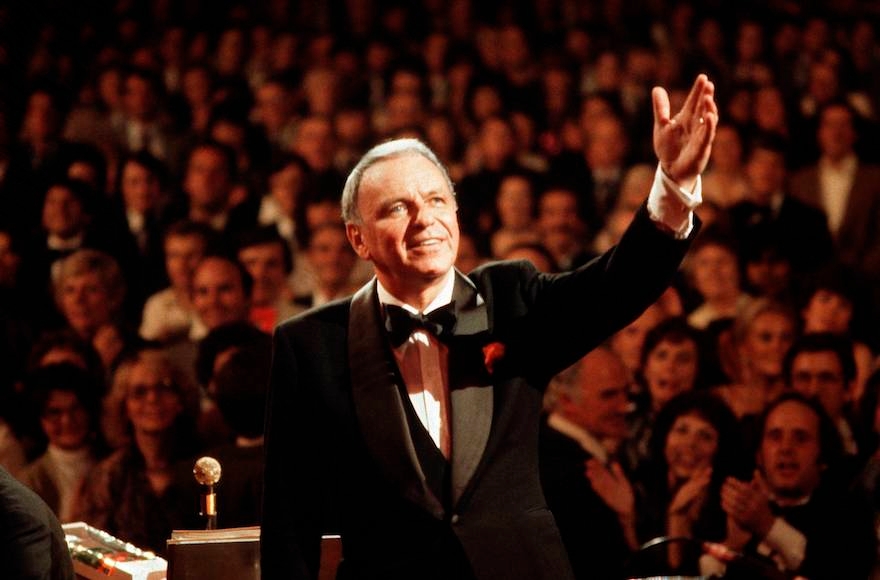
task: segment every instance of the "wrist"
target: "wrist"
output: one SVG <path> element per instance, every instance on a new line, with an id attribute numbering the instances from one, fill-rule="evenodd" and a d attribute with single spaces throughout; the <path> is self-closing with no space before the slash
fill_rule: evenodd
<path id="1" fill-rule="evenodd" d="M 681 189 L 688 192 L 693 192 L 696 186 L 697 180 L 697 175 L 679 175 L 672 171 L 661 163 L 660 166 L 663 173 L 666 177 Z"/>

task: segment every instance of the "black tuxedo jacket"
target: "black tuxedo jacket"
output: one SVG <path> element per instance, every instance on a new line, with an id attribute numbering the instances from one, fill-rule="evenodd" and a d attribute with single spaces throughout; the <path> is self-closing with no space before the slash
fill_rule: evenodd
<path id="1" fill-rule="evenodd" d="M 542 493 L 538 467 L 538 435 L 543 391 L 550 378 L 635 318 L 667 288 L 689 244 L 661 232 L 642 208 L 618 246 L 585 266 L 563 274 L 543 275 L 527 262 L 500 262 L 476 269 L 467 277 L 457 273 L 454 298 L 458 319 L 449 347 L 452 452 L 446 481 L 438 482 L 436 465 L 424 450 L 425 431 L 407 408 L 410 403 L 383 326 L 374 280 L 351 297 L 310 311 L 281 324 L 275 331 L 268 418 L 261 548 L 263 579 L 316 578 L 321 533 L 341 533 L 344 559 L 339 578 L 560 580 L 573 577 L 556 525 Z M 491 365 L 484 364 L 485 347 L 497 353 Z"/>
<path id="2" fill-rule="evenodd" d="M 624 531 L 616 514 L 594 490 L 585 473 L 587 460 L 593 457 L 578 442 L 550 426 L 545 419 L 540 432 L 540 465 L 542 486 L 549 507 L 555 518 L 577 580 L 623 580 L 629 576 L 625 573 L 631 554 Z"/>
<path id="3" fill-rule="evenodd" d="M 21 579 L 74 580 L 73 565 L 61 525 L 49 506 L 33 491 L 16 479 L 0 466 L 0 578 Z"/>

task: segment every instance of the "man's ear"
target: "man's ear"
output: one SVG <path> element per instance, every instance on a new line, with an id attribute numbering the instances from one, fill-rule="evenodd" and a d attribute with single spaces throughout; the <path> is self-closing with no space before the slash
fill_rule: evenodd
<path id="1" fill-rule="evenodd" d="M 349 241 L 354 250 L 361 259 L 370 260 L 370 253 L 364 241 L 362 233 L 359 226 L 357 224 L 349 223 L 346 226 L 346 234 Z"/>

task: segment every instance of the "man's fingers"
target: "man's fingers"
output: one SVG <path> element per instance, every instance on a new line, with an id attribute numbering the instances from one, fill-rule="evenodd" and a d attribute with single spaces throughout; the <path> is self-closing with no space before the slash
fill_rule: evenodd
<path id="1" fill-rule="evenodd" d="M 753 487 L 757 490 L 766 495 L 770 494 L 769 493 L 769 488 L 764 477 L 762 472 L 758 469 L 755 469 L 754 473 L 753 482 Z"/>
<path id="2" fill-rule="evenodd" d="M 704 74 L 700 74 L 695 81 L 682 107 L 680 114 L 683 120 L 690 119 L 698 108 L 698 104 L 702 99 L 700 97 L 709 91 L 710 98 L 714 91 L 714 86 L 708 81 L 708 77 Z"/>
<path id="3" fill-rule="evenodd" d="M 666 125 L 669 121 L 670 115 L 670 104 L 668 95 L 665 89 L 661 87 L 655 87 L 652 91 L 652 98 L 655 122 L 662 126 Z"/>

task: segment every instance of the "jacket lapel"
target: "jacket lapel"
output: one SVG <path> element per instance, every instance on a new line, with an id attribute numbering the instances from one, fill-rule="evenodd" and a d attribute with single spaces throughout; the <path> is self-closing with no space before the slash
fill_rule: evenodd
<path id="1" fill-rule="evenodd" d="M 430 490 L 409 432 L 404 405 L 408 404 L 400 394 L 405 391 L 385 333 L 376 292 L 376 283 L 374 279 L 360 289 L 352 299 L 348 338 L 353 403 L 366 444 L 388 479 L 398 483 L 403 495 L 439 518 L 443 517 L 443 504 Z M 457 320 L 453 337 L 449 344 L 449 380 L 451 413 L 452 467 L 451 486 L 453 505 L 459 500 L 473 476 L 486 448 L 492 424 L 494 397 L 493 388 L 483 365 L 482 347 L 488 334 L 488 315 L 486 305 L 471 282 L 457 272 L 454 293 Z"/>
<path id="2" fill-rule="evenodd" d="M 485 450 L 491 428 L 493 412 L 493 388 L 483 365 L 482 347 L 488 332 L 488 317 L 486 305 L 470 281 L 457 272 L 453 297 L 455 301 L 457 320 L 449 353 L 450 358 L 449 373 L 451 413 L 452 467 L 452 495 L 453 505 L 458 501 L 472 478 Z"/>
<path id="3" fill-rule="evenodd" d="M 444 514 L 442 502 L 431 492 L 420 464 L 410 435 L 403 405 L 408 403 L 402 399 L 401 379 L 384 333 L 374 279 L 359 290 L 352 299 L 348 333 L 349 361 L 351 371 L 352 397 L 361 432 L 368 448 L 389 481 L 397 483 L 403 495 L 437 517 L 442 518 Z"/>

